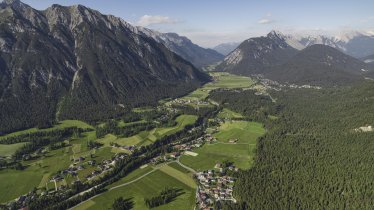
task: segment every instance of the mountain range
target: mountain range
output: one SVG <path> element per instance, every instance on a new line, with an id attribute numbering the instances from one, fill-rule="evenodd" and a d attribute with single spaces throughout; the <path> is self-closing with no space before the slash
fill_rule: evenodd
<path id="1" fill-rule="evenodd" d="M 229 43 L 223 43 L 216 46 L 212 48 L 214 50 L 221 54 L 226 56 L 227 55 L 237 48 L 240 44 L 240 42 L 231 42 Z"/>
<path id="2" fill-rule="evenodd" d="M 283 35 L 280 31 L 275 33 L 281 34 L 288 43 L 293 47 L 300 50 L 307 47 L 317 44 L 321 44 L 336 48 L 337 49 L 346 54 L 356 58 L 362 58 L 374 54 L 374 36 L 370 34 L 367 34 L 360 32 L 355 31 L 353 32 L 342 33 L 344 35 L 336 36 L 317 35 L 311 36 L 312 35 L 307 36 L 293 35 Z"/>
<path id="3" fill-rule="evenodd" d="M 235 50 L 225 57 L 224 61 L 215 68 L 219 71 L 225 71 L 236 74 L 243 75 L 249 75 L 260 74 L 266 77 L 277 81 L 296 84 L 323 85 L 334 85 L 347 84 L 364 78 L 372 72 L 372 67 L 364 62 L 351 56 L 345 54 L 335 47 L 331 47 L 326 40 L 321 44 L 312 44 L 305 42 L 301 42 L 289 35 L 284 35 L 280 32 L 272 31 L 267 36 L 248 39 L 239 45 Z"/>
<path id="4" fill-rule="evenodd" d="M 225 71 L 230 72 L 236 74 L 246 75 L 261 74 L 265 71 L 273 66 L 281 64 L 293 56 L 297 54 L 298 50 L 290 46 L 284 39 L 284 38 L 274 31 L 271 31 L 267 36 L 251 38 L 241 43 L 236 49 L 226 56 L 222 63 L 217 66 L 215 70 L 221 71 Z"/>
<path id="5" fill-rule="evenodd" d="M 210 77 L 151 37 L 140 34 L 138 28 L 133 26 L 121 19 L 110 15 L 104 15 L 96 11 L 80 5 L 66 7 L 55 4 L 43 11 L 36 10 L 17 0 L 6 0 L 0 4 L 0 116 L 1 120 L 0 125 L 4 132 L 38 125 L 43 126 L 57 119 L 80 119 L 88 121 L 107 117 L 119 112 L 123 107 L 154 103 L 162 98 L 179 96 L 191 91 L 210 80 Z"/>
<path id="6" fill-rule="evenodd" d="M 187 37 L 181 36 L 175 33 L 161 33 L 147 28 L 141 27 L 137 27 L 140 33 L 146 36 L 151 37 L 158 42 L 164 45 L 172 51 L 179 55 L 186 60 L 191 62 L 194 65 L 199 68 L 221 61 L 225 56 L 214 50 L 210 49 L 203 48 L 195 44 L 190 40 Z"/>

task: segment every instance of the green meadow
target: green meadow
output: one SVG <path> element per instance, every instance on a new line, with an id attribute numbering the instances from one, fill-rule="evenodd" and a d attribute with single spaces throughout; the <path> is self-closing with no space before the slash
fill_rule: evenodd
<path id="1" fill-rule="evenodd" d="M 199 88 L 183 98 L 186 99 L 190 99 L 194 100 L 198 99 L 202 100 L 208 97 L 210 91 L 215 89 L 222 88 L 233 89 L 237 88 L 241 88 L 243 89 L 252 87 L 255 83 L 251 78 L 243 76 L 239 76 L 231 74 L 224 72 L 213 72 L 209 74 L 213 77 L 214 81 L 205 85 L 201 88 Z"/>
<path id="2" fill-rule="evenodd" d="M 129 146 L 133 145 L 142 146 L 148 145 L 163 137 L 164 136 L 172 134 L 177 132 L 183 129 L 185 126 L 190 125 L 196 122 L 197 118 L 197 116 L 193 115 L 181 115 L 177 117 L 175 121 L 178 124 L 172 127 L 165 127 L 155 128 L 149 131 L 143 131 L 133 136 L 124 138 L 118 138 L 114 135 L 110 134 L 106 135 L 105 137 L 98 140 L 98 141 L 106 146 L 110 146 L 110 142 L 116 143 L 122 146 Z"/>
<path id="3" fill-rule="evenodd" d="M 224 161 L 232 161 L 238 168 L 247 169 L 252 165 L 254 153 L 256 146 L 257 138 L 261 136 L 265 133 L 265 130 L 260 123 L 243 121 L 234 121 L 232 122 L 224 122 L 219 128 L 219 132 L 213 135 L 218 139 L 218 142 L 210 144 L 206 144 L 202 147 L 194 150 L 199 155 L 195 156 L 184 155 L 180 158 L 180 162 L 198 171 L 212 169 L 216 163 L 220 163 Z M 228 143 L 230 139 L 238 139 L 237 143 Z"/>
<path id="4" fill-rule="evenodd" d="M 176 209 L 187 210 L 193 210 L 195 203 L 195 188 L 194 182 L 190 176 L 167 165 L 162 167 L 158 170 L 129 185 L 111 190 L 103 193 L 93 199 L 81 204 L 73 209 L 78 210 L 86 210 L 84 209 L 92 210 L 111 209 L 112 204 L 116 198 L 121 196 L 125 198 L 130 198 L 134 203 L 134 209 L 145 210 L 149 209 L 145 205 L 144 198 L 147 198 L 158 195 L 164 187 L 173 187 L 182 190 L 183 194 L 179 196 L 174 200 L 167 204 L 154 208 L 156 210 L 172 210 Z"/>

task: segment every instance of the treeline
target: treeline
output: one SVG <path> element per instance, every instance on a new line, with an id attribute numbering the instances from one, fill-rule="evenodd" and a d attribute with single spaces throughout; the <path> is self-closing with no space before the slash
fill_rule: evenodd
<path id="1" fill-rule="evenodd" d="M 118 197 L 120 198 L 115 199 L 114 203 L 112 205 L 113 210 L 129 210 L 133 208 L 134 204 L 135 203 L 131 200 L 133 199 L 123 199 L 123 197 Z"/>
<path id="2" fill-rule="evenodd" d="M 269 96 L 261 95 L 256 95 L 254 90 L 237 91 L 235 90 L 225 90 L 217 89 L 219 90 L 214 90 L 210 92 L 209 98 L 217 102 L 223 106 L 228 108 L 234 111 L 242 114 L 249 120 L 253 120 L 263 122 L 267 120 L 269 115 L 277 115 L 282 109 L 282 105 L 278 105 L 274 104 Z"/>
<path id="3" fill-rule="evenodd" d="M 56 149 L 64 147 L 66 144 L 63 142 L 65 139 L 74 135 L 78 135 L 85 130 L 74 127 L 72 128 L 66 128 L 59 130 L 55 130 L 47 132 L 41 132 L 33 133 L 29 135 L 21 135 L 21 137 L 17 136 L 8 138 L 4 140 L 5 143 L 9 143 L 16 142 L 16 143 L 23 142 L 28 142 L 20 148 L 13 154 L 13 159 L 18 160 L 25 159 L 25 157 L 25 156 L 29 156 L 26 159 L 29 158 L 31 153 L 40 150 L 40 149 L 49 145 L 51 149 Z M 20 138 L 23 136 L 25 138 Z M 0 142 L 3 143 L 3 141 Z"/>
<path id="4" fill-rule="evenodd" d="M 172 201 L 178 196 L 182 194 L 181 190 L 180 189 L 172 188 L 166 188 L 162 190 L 159 195 L 149 198 L 145 198 L 144 201 L 146 205 L 148 208 L 152 208 L 160 206 L 168 203 Z"/>
<path id="5" fill-rule="evenodd" d="M 372 150 L 374 152 L 374 132 L 357 132 L 353 129 L 363 126 L 374 125 L 374 91 L 374 83 L 369 81 L 362 84 L 350 87 L 334 88 L 326 88 L 322 90 L 302 89 L 290 89 L 283 91 L 269 93 L 277 100 L 276 107 L 283 107 L 277 111 L 278 120 L 266 121 L 268 130 L 264 137 L 258 140 L 255 163 L 251 169 L 246 171 L 240 171 L 234 189 L 234 197 L 238 200 L 237 204 L 228 204 L 222 203 L 222 209 L 372 209 L 374 205 L 374 178 L 371 174 L 374 170 Z M 226 105 L 237 111 L 242 109 L 242 113 L 252 115 L 250 111 L 246 111 L 246 103 L 240 103 L 244 107 L 238 107 L 238 103 L 230 103 Z M 252 101 L 247 95 L 238 93 L 236 102 Z"/>
<path id="6" fill-rule="evenodd" d="M 116 135 L 123 137 L 128 137 L 136 134 L 142 131 L 149 130 L 155 128 L 155 124 L 152 122 L 148 122 L 132 124 L 124 126 L 118 126 L 118 122 L 115 120 L 109 120 L 103 125 L 105 126 L 97 126 L 96 129 L 96 136 L 97 138 L 101 138 L 110 133 Z"/>

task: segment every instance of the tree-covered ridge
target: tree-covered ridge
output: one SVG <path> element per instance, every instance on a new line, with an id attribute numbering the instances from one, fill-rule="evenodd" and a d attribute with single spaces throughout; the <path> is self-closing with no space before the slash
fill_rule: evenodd
<path id="1" fill-rule="evenodd" d="M 374 168 L 373 164 L 374 157 L 371 153 L 374 148 L 374 132 L 357 132 L 353 129 L 362 126 L 374 124 L 374 114 L 372 110 L 374 101 L 373 82 L 367 82 L 357 86 L 348 88 L 318 90 L 302 89 L 291 89 L 281 92 L 273 92 L 272 96 L 278 100 L 275 106 L 281 107 L 278 119 L 267 121 L 268 133 L 258 142 L 256 162 L 252 169 L 240 173 L 235 189 L 235 195 L 240 202 L 236 205 L 226 205 L 223 209 L 370 209 L 374 205 L 373 198 L 374 179 L 372 175 Z M 238 93 L 239 100 L 232 99 L 230 94 L 222 95 L 228 106 L 236 107 L 241 106 L 245 108 L 252 99 L 248 97 L 241 97 L 247 93 Z"/>
<path id="2" fill-rule="evenodd" d="M 129 107 L 153 104 L 157 104 L 158 99 L 181 96 L 197 88 L 209 80 L 209 76 L 197 69 L 193 65 L 150 37 L 138 34 L 136 28 L 119 18 L 109 15 L 104 15 L 96 11 L 80 5 L 68 7 L 54 5 L 43 11 L 36 10 L 20 1 L 8 1 L 0 3 L 1 12 L 0 17 L 0 39 L 2 43 L 0 47 L 0 133 L 7 133 L 32 127 L 47 127 L 57 121 L 65 119 L 78 119 L 89 122 L 116 117 L 126 111 L 123 107 Z"/>

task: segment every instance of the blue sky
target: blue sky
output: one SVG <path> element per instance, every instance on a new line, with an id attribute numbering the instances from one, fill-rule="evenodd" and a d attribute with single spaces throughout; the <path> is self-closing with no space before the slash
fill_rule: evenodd
<path id="1" fill-rule="evenodd" d="M 357 30 L 374 33 L 374 0 L 311 0 L 307 1 L 295 0 L 22 0 L 26 3 L 38 9 L 44 9 L 53 4 L 70 5 L 81 4 L 100 11 L 105 14 L 111 14 L 118 16 L 135 25 L 141 25 L 164 32 L 175 32 L 188 37 L 196 43 L 205 47 L 211 47 L 226 42 L 241 41 L 254 36 L 264 35 L 272 29 L 279 30 L 285 33 L 316 34 L 328 34 L 335 35 L 342 31 Z"/>

